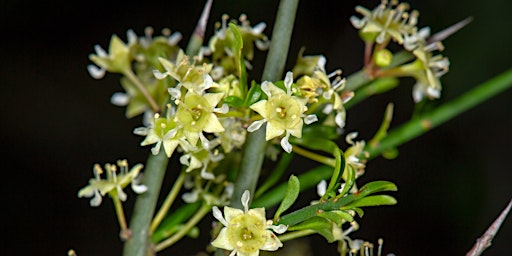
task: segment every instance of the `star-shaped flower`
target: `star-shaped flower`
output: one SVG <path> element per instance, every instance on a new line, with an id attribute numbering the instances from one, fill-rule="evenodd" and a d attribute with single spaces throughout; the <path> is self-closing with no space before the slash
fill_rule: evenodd
<path id="1" fill-rule="evenodd" d="M 93 197 L 90 202 L 91 206 L 95 207 L 100 205 L 102 201 L 102 197 L 108 193 L 111 197 L 117 197 L 122 201 L 126 201 L 127 196 L 122 190 L 130 183 L 132 188 L 136 193 L 142 193 L 147 190 L 147 186 L 138 184 L 138 180 L 136 179 L 143 166 L 142 164 L 137 164 L 128 171 L 128 164 L 126 160 L 121 160 L 116 163 L 120 170 L 118 175 L 116 165 L 106 163 L 105 168 L 107 172 L 107 179 L 101 179 L 100 175 L 104 172 L 99 164 L 95 164 L 93 170 L 95 177 L 94 179 L 90 179 L 89 185 L 81 189 L 78 193 L 78 197 Z"/>
<path id="2" fill-rule="evenodd" d="M 287 72 L 284 82 L 286 92 L 281 89 L 270 82 L 264 81 L 261 86 L 264 93 L 268 96 L 268 100 L 260 100 L 249 107 L 264 118 L 254 122 L 246 129 L 250 132 L 257 130 L 261 127 L 263 123 L 267 123 L 266 130 L 266 140 L 268 141 L 285 133 L 285 137 L 281 141 L 281 145 L 284 150 L 289 153 L 292 151 L 292 147 L 288 140 L 291 135 L 300 138 L 302 135 L 302 128 L 304 123 L 309 124 L 318 120 L 315 115 L 304 116 L 304 113 L 307 109 L 306 104 L 308 99 L 295 96 L 293 96 L 291 87 L 293 82 L 293 76 L 292 72 Z"/>
<path id="3" fill-rule="evenodd" d="M 224 209 L 224 216 L 216 206 L 213 207 L 213 216 L 217 219 L 224 225 L 216 239 L 211 243 L 215 247 L 232 251 L 230 256 L 258 256 L 260 250 L 274 251 L 283 246 L 281 242 L 272 231 L 280 234 L 286 232 L 287 226 L 283 225 L 276 226 L 272 224 L 272 220 L 266 220 L 264 208 L 249 209 L 248 205 L 250 198 L 250 194 L 247 189 L 243 194 L 241 199 L 244 210 L 237 209 L 226 206 Z"/>

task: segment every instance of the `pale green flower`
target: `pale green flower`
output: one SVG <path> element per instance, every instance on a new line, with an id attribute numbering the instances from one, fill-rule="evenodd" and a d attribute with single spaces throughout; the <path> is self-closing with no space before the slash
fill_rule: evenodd
<path id="1" fill-rule="evenodd" d="M 162 145 L 167 156 L 170 157 L 178 146 L 179 145 L 189 144 L 185 139 L 183 131 L 183 126 L 176 122 L 172 116 L 162 117 L 158 114 L 155 114 L 150 127 L 140 127 L 135 129 L 134 133 L 138 135 L 145 136 L 147 137 L 141 142 L 141 146 L 143 146 L 155 144 L 155 145 L 151 150 L 154 155 L 159 154 Z"/>
<path id="2" fill-rule="evenodd" d="M 168 76 L 170 76 L 179 82 L 177 86 L 169 89 L 169 92 L 174 99 L 181 99 L 181 88 L 184 87 L 189 91 L 200 94 L 211 87 L 215 87 L 218 86 L 214 83 L 212 78 L 209 74 L 212 68 L 212 64 L 204 64 L 200 66 L 195 66 L 195 61 L 191 63 L 189 56 L 185 55 L 183 51 L 180 49 L 175 63 L 163 58 L 159 58 L 160 64 L 165 68 L 166 72 L 161 72 L 157 70 L 154 70 L 154 76 L 158 79 L 163 79 Z"/>
<path id="3" fill-rule="evenodd" d="M 90 60 L 94 62 L 98 66 L 92 65 L 88 65 L 87 69 L 92 77 L 96 79 L 100 79 L 104 76 L 106 71 L 114 73 L 122 73 L 127 70 L 131 69 L 131 62 L 132 60 L 129 48 L 120 38 L 115 35 L 113 35 L 110 42 L 108 55 L 101 46 L 97 45 L 94 46 L 96 53 L 89 55 Z"/>
<path id="4" fill-rule="evenodd" d="M 276 226 L 272 224 L 272 220 L 266 220 L 265 209 L 261 208 L 249 209 L 250 192 L 247 189 L 243 194 L 241 200 L 244 210 L 237 209 L 226 206 L 224 208 L 224 217 L 218 207 L 214 206 L 212 210 L 214 217 L 224 225 L 217 237 L 212 243 L 214 247 L 232 251 L 230 256 L 258 256 L 260 250 L 270 251 L 274 251 L 283 246 L 280 241 L 272 231 L 280 234 L 286 232 L 287 226 L 283 225 Z"/>
<path id="5" fill-rule="evenodd" d="M 210 148 L 208 140 L 202 132 L 211 133 L 225 132 L 224 128 L 217 118 L 216 113 L 227 113 L 228 109 L 227 105 L 223 105 L 220 109 L 216 107 L 223 97 L 224 93 L 205 93 L 204 95 L 188 92 L 184 97 L 183 101 L 178 103 L 178 108 L 176 114 L 176 119 L 183 127 L 183 133 L 191 145 L 196 145 L 199 138 L 204 149 L 208 149 Z"/>
<path id="6" fill-rule="evenodd" d="M 90 202 L 91 206 L 95 207 L 100 205 L 102 201 L 102 196 L 104 196 L 108 193 L 112 197 L 117 197 L 122 201 L 126 201 L 127 195 L 122 191 L 129 183 L 136 194 L 146 192 L 147 186 L 138 184 L 137 178 L 141 169 L 143 168 L 143 164 L 137 164 L 128 171 L 128 164 L 126 160 L 120 160 L 116 163 L 119 168 L 119 174 L 116 165 L 110 164 L 106 164 L 105 167 L 107 179 L 101 179 L 101 175 L 104 171 L 99 164 L 95 164 L 93 170 L 95 178 L 89 180 L 89 185 L 81 189 L 78 193 L 78 197 L 93 197 Z"/>
<path id="7" fill-rule="evenodd" d="M 247 131 L 252 132 L 259 129 L 263 123 L 267 123 L 266 128 L 266 141 L 270 140 L 283 134 L 286 134 L 281 140 L 281 145 L 284 150 L 289 153 L 292 151 L 292 147 L 288 140 L 291 134 L 299 139 L 302 135 L 302 128 L 304 123 L 309 124 L 318 120 L 315 115 L 305 116 L 303 121 L 304 112 L 307 110 L 306 104 L 308 99 L 295 96 L 293 96 L 291 87 L 293 82 L 293 76 L 292 72 L 288 72 L 285 77 L 284 84 L 286 88 L 286 92 L 281 89 L 270 82 L 264 81 L 261 86 L 264 93 L 268 96 L 268 100 L 260 100 L 249 107 L 264 118 L 254 122 L 247 128 Z"/>
<path id="8" fill-rule="evenodd" d="M 415 10 L 410 13 L 407 12 L 410 6 L 406 3 L 400 3 L 397 1 L 391 0 L 393 1 L 382 0 L 382 3 L 377 7 L 371 11 L 361 6 L 356 6 L 356 12 L 363 14 L 362 18 L 352 16 L 350 20 L 355 28 L 359 29 L 362 36 L 365 41 L 374 41 L 380 44 L 385 43 L 392 39 L 399 44 L 403 44 L 405 36 L 413 33 L 417 30 L 416 26 L 419 13 Z"/>

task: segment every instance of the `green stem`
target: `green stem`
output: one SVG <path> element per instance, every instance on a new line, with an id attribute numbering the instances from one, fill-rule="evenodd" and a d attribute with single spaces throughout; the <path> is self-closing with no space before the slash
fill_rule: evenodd
<path id="1" fill-rule="evenodd" d="M 172 236 L 165 240 L 155 246 L 155 252 L 158 252 L 166 248 L 167 248 L 175 243 L 185 236 L 188 232 L 202 220 L 204 216 L 210 212 L 211 208 L 211 206 L 207 204 L 203 204 L 202 206 L 186 224 L 177 232 Z"/>
<path id="2" fill-rule="evenodd" d="M 116 197 L 112 197 L 116 213 L 120 227 L 121 231 L 120 232 L 120 236 L 123 241 L 127 240 L 130 237 L 126 222 L 126 220 L 123 208 L 122 203 L 118 196 L 114 196 Z"/>
<path id="3" fill-rule="evenodd" d="M 158 113 L 160 110 L 160 108 L 153 98 L 146 89 L 142 83 L 138 78 L 133 72 L 131 69 L 129 69 L 122 73 L 140 90 L 140 91 L 146 99 L 155 113 Z"/>
<path id="4" fill-rule="evenodd" d="M 275 25 L 273 29 L 272 38 L 263 73 L 262 80 L 275 81 L 279 80 L 282 76 L 286 62 L 296 11 L 298 4 L 298 0 L 282 0 L 279 5 Z M 252 133 L 248 134 L 241 163 L 241 168 L 234 186 L 234 190 L 231 202 L 231 207 L 243 209 L 240 200 L 241 196 L 245 190 L 249 190 L 253 195 L 256 187 L 264 157 L 266 143 L 265 136 L 266 129 L 262 128 Z"/>
<path id="5" fill-rule="evenodd" d="M 148 190 L 142 194 L 138 196 L 134 206 L 133 215 L 130 224 L 130 228 L 132 232 L 132 236 L 130 240 L 126 241 L 123 251 L 123 256 L 144 256 L 149 254 L 150 237 L 149 228 L 154 212 L 165 172 L 167 168 L 168 158 L 163 149 L 156 155 L 150 154 L 147 161 L 142 182 L 148 187 Z"/>
<path id="6" fill-rule="evenodd" d="M 294 145 L 293 148 L 293 152 L 297 154 L 318 162 L 328 166 L 335 167 L 336 165 L 336 160 L 322 155 L 317 154 L 297 146 L 298 145 Z"/>
<path id="7" fill-rule="evenodd" d="M 283 242 L 306 236 L 317 233 L 315 230 L 308 229 L 304 229 L 306 230 L 303 230 L 287 233 L 283 235 L 278 236 L 278 239 L 282 242 Z"/>
<path id="8" fill-rule="evenodd" d="M 172 188 L 167 197 L 160 208 L 160 209 L 153 219 L 153 220 L 150 227 L 150 233 L 152 234 L 156 229 L 163 219 L 169 210 L 177 196 L 185 180 L 186 175 L 186 171 L 182 171 L 176 180 Z"/>
<path id="9" fill-rule="evenodd" d="M 436 109 L 411 120 L 399 127 L 389 132 L 388 135 L 377 144 L 373 146 L 369 144 L 366 149 L 370 154 L 368 158 L 370 159 L 380 155 L 385 151 L 396 147 L 418 136 L 447 121 L 494 96 L 507 89 L 512 87 L 512 68 L 473 89 L 459 97 L 436 108 Z"/>

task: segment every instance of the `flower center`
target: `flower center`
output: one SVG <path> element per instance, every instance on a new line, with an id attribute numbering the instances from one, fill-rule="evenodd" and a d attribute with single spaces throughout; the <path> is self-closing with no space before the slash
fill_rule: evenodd
<path id="1" fill-rule="evenodd" d="M 252 253 L 259 250 L 265 243 L 267 236 L 267 231 L 265 227 L 265 223 L 259 218 L 255 216 L 246 214 L 241 215 L 237 216 L 230 221 L 228 225 L 228 230 L 227 230 L 229 242 L 236 248 L 236 250 L 242 253 Z"/>

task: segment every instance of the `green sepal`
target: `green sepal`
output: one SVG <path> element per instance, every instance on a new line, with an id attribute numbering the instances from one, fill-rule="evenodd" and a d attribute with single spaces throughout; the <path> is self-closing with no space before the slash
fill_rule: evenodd
<path id="1" fill-rule="evenodd" d="M 283 212 L 290 208 L 296 200 L 299 194 L 300 190 L 300 182 L 298 178 L 294 175 L 291 175 L 288 181 L 288 184 L 286 192 L 283 199 L 274 216 L 274 220 L 277 220 Z"/>
<path id="2" fill-rule="evenodd" d="M 222 101 L 225 103 L 230 107 L 240 107 L 244 106 L 244 101 L 240 98 L 236 96 L 228 96 Z"/>
<path id="3" fill-rule="evenodd" d="M 333 222 L 338 226 L 340 226 L 345 222 L 352 222 L 353 220 L 353 216 L 350 214 L 344 211 L 334 210 L 335 211 L 323 212 L 319 212 L 318 215 L 319 216 L 327 219 Z"/>
<path id="4" fill-rule="evenodd" d="M 187 204 L 183 205 L 171 214 L 166 217 L 160 224 L 153 234 L 151 238 L 153 243 L 155 244 L 169 237 L 175 233 L 180 229 L 181 224 L 185 222 L 189 218 L 200 208 L 202 202 L 194 202 L 196 203 Z"/>
<path id="5" fill-rule="evenodd" d="M 333 227 L 333 223 L 326 219 L 322 217 L 315 216 L 294 226 L 290 226 L 287 231 L 293 231 L 309 229 L 315 231 L 326 238 L 329 242 L 333 242 L 334 240 L 334 236 L 332 233 Z"/>

